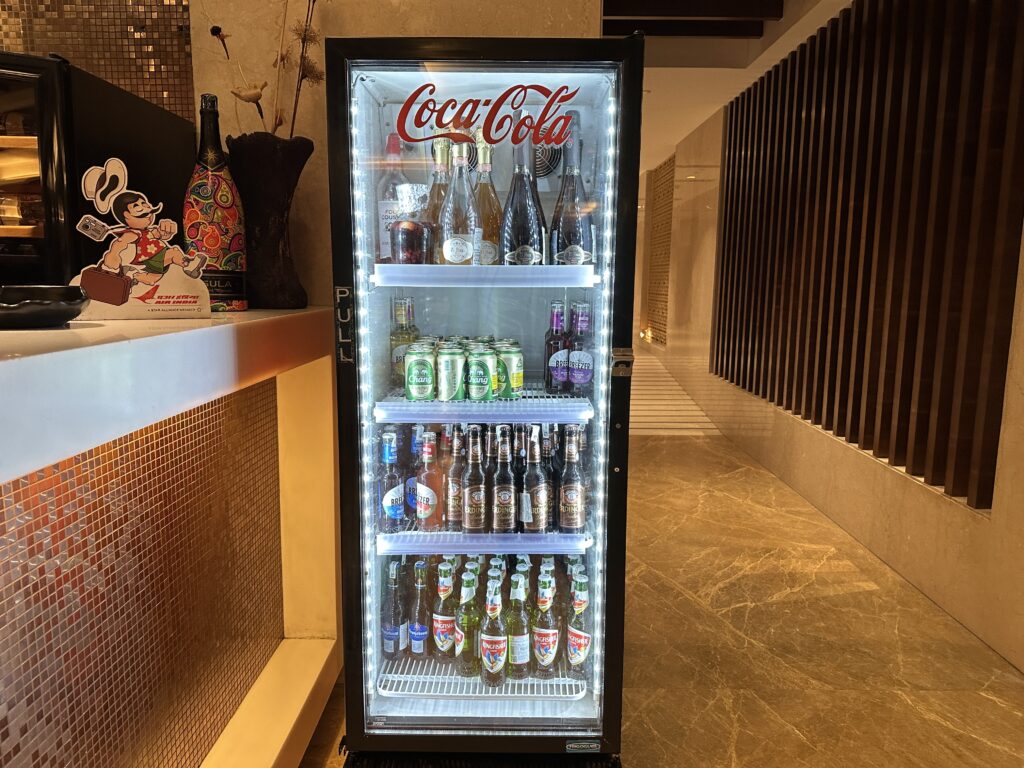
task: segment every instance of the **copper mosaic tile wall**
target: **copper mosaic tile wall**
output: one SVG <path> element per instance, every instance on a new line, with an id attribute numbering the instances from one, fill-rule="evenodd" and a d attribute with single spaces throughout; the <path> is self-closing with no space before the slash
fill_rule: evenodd
<path id="1" fill-rule="evenodd" d="M 42 55 L 56 53 L 92 73 L 190 120 L 195 120 L 191 54 L 188 0 L 0 0 L 0 49 Z"/>
<path id="2" fill-rule="evenodd" d="M 155 766 L 198 766 L 283 636 L 275 384 L 271 380 L 207 404 L 0 486 L 0 768 Z"/>

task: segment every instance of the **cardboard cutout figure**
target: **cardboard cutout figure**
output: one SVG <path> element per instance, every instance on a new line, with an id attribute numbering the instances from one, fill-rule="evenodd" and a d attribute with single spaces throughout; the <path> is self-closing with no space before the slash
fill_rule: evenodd
<path id="1" fill-rule="evenodd" d="M 170 242 L 178 233 L 178 223 L 170 219 L 157 219 L 163 204 L 152 205 L 144 193 L 128 189 L 128 170 L 119 158 L 109 158 L 103 167 L 93 166 L 84 173 L 81 185 L 83 196 L 91 201 L 99 214 L 112 216 L 114 223 L 109 224 L 91 215 L 84 215 L 75 229 L 96 242 L 103 242 L 109 235 L 113 238 L 98 264 L 84 269 L 71 283 L 80 284 L 93 301 L 81 319 L 117 319 L 165 317 L 210 317 L 208 290 L 200 278 L 208 257 L 201 253 L 191 257 Z"/>

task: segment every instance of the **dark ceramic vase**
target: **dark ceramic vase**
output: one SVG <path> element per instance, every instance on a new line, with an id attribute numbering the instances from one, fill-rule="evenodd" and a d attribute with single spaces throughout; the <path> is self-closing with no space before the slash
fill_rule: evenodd
<path id="1" fill-rule="evenodd" d="M 303 137 L 285 139 L 266 132 L 258 132 L 227 138 L 230 170 L 241 197 L 245 222 L 247 267 L 246 286 L 249 308 L 288 309 L 305 308 L 308 302 L 307 294 L 296 273 L 289 244 L 289 213 L 296 186 L 303 169 L 314 149 L 313 141 Z"/>

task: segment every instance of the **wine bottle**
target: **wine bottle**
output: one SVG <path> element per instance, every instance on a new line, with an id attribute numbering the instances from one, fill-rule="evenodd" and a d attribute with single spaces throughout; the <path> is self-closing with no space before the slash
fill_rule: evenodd
<path id="1" fill-rule="evenodd" d="M 435 247 L 433 263 L 441 263 L 441 244 L 439 234 L 440 212 L 450 184 L 449 165 L 451 142 L 450 138 L 440 137 L 434 139 L 432 143 L 433 153 L 433 172 L 428 192 L 426 205 L 422 213 L 421 219 L 433 227 Z"/>
<path id="2" fill-rule="evenodd" d="M 482 129 L 478 129 L 475 135 L 478 161 L 477 169 L 478 173 L 475 196 L 482 234 L 479 263 L 483 265 L 494 265 L 500 263 L 498 248 L 502 217 L 502 209 L 493 185 L 491 177 L 493 147 L 484 140 Z"/>
<path id="3" fill-rule="evenodd" d="M 244 221 L 241 201 L 221 146 L 217 97 L 213 94 L 202 94 L 201 99 L 200 143 L 196 162 L 184 203 L 184 241 L 190 258 L 206 254 L 207 260 L 201 276 L 210 293 L 211 310 L 216 311 L 239 311 L 247 309 L 245 286 L 245 271 L 246 267 Z"/>
<path id="4" fill-rule="evenodd" d="M 543 214 L 533 183 L 533 157 L 532 144 L 528 136 L 521 142 L 513 147 L 514 170 L 510 188 L 503 212 L 499 248 L 503 262 L 507 265 L 526 265 L 543 263 L 545 232 Z M 515 124 L 523 120 L 521 110 L 515 112 Z"/>
<path id="5" fill-rule="evenodd" d="M 570 124 L 569 136 L 563 145 L 563 170 L 560 190 L 551 223 L 550 242 L 550 252 L 555 263 L 568 264 L 590 264 L 594 262 L 594 228 L 592 216 L 580 168 L 580 127 L 579 112 L 569 110 Z"/>
<path id="6" fill-rule="evenodd" d="M 456 142 L 452 148 L 453 171 L 451 180 L 441 208 L 439 220 L 440 263 L 447 265 L 468 265 L 480 263 L 481 241 L 482 232 L 468 170 L 468 142 Z"/>
<path id="7" fill-rule="evenodd" d="M 391 263 L 392 259 L 391 236 L 390 231 L 391 225 L 400 217 L 399 186 L 410 183 L 401 169 L 401 147 L 400 138 L 397 133 L 389 133 L 386 142 L 384 171 L 377 187 L 378 227 L 378 263 Z"/>

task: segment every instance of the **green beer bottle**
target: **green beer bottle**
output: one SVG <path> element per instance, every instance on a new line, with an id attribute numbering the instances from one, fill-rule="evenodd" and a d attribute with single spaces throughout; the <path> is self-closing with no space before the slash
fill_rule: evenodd
<path id="1" fill-rule="evenodd" d="M 452 604 L 453 580 L 453 567 L 451 562 L 443 562 L 438 565 L 437 597 L 435 601 L 432 613 L 432 620 L 433 658 L 443 665 L 451 664 L 455 657 L 455 610 Z"/>
<path id="2" fill-rule="evenodd" d="M 592 641 L 592 632 L 589 611 L 589 597 L 588 578 L 584 575 L 576 575 L 573 584 L 573 613 L 568 622 L 567 633 L 567 659 L 569 666 L 569 676 L 578 679 L 585 679 L 589 663 L 589 654 Z"/>
<path id="3" fill-rule="evenodd" d="M 506 631 L 508 638 L 508 659 L 507 676 L 512 679 L 523 679 L 528 677 L 530 668 L 530 623 L 526 608 L 526 577 L 521 573 L 513 574 L 509 607 L 506 616 Z"/>
<path id="4" fill-rule="evenodd" d="M 460 605 L 456 612 L 455 625 L 455 652 L 456 670 L 461 676 L 474 677 L 480 674 L 479 639 L 481 619 L 475 598 L 476 586 L 476 578 L 468 572 L 463 578 Z"/>
<path id="5" fill-rule="evenodd" d="M 481 680 L 488 687 L 499 687 L 504 684 L 506 677 L 506 666 L 508 654 L 508 637 L 502 613 L 501 581 L 492 579 L 488 582 L 486 616 L 480 631 Z"/>
<path id="6" fill-rule="evenodd" d="M 554 578 L 546 574 L 539 577 L 536 601 L 536 614 L 532 627 L 532 641 L 534 678 L 543 679 L 555 678 L 560 636 L 558 622 L 552 610 L 554 598 Z"/>

